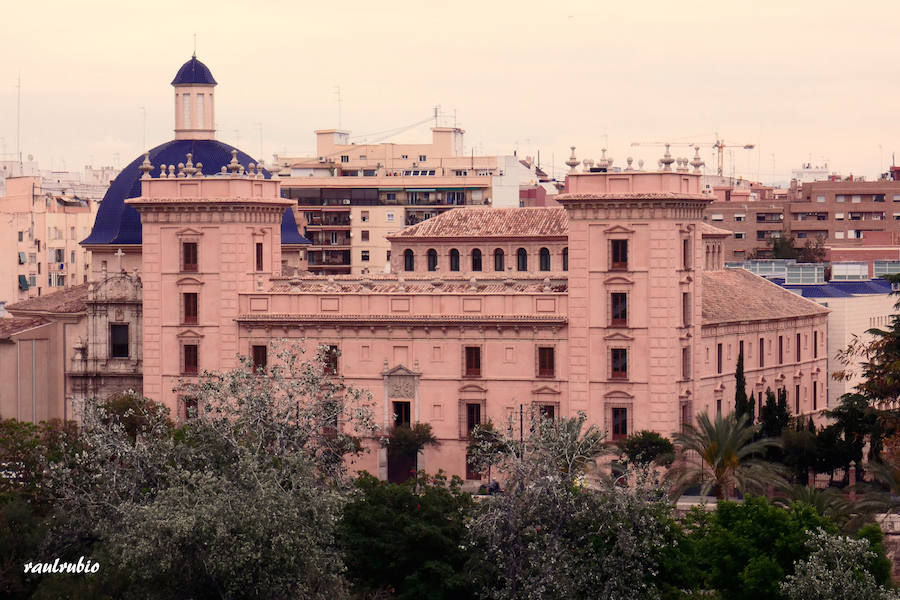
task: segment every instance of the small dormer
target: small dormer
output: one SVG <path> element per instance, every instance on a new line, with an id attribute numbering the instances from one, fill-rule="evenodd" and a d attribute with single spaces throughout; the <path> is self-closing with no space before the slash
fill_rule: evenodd
<path id="1" fill-rule="evenodd" d="M 217 84 L 208 67 L 194 56 L 179 69 L 172 83 L 175 89 L 175 139 L 207 140 L 215 138 L 214 95 L 214 88 Z"/>

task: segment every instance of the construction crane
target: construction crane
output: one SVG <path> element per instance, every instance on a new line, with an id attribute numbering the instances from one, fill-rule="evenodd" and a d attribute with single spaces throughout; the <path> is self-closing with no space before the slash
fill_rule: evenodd
<path id="1" fill-rule="evenodd" d="M 716 131 L 715 136 L 715 141 L 711 146 L 717 151 L 717 175 L 722 176 L 723 170 L 724 152 L 725 148 L 732 148 L 739 147 L 747 150 L 751 150 L 755 148 L 755 144 L 742 144 L 727 142 L 721 139 Z M 633 142 L 630 146 L 683 146 L 694 147 L 696 151 L 700 146 L 692 142 L 688 143 L 646 142 Z"/>
<path id="2" fill-rule="evenodd" d="M 722 140 L 716 131 L 716 140 L 713 146 L 717 151 L 717 176 L 723 176 L 723 161 L 724 149 L 730 147 L 740 147 L 747 150 L 751 150 L 755 148 L 755 144 L 746 144 L 728 143 Z"/>

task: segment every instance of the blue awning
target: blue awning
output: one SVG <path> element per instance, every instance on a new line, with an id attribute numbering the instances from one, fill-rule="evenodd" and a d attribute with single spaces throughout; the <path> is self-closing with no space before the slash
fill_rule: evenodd
<path id="1" fill-rule="evenodd" d="M 18 279 L 19 287 L 22 290 L 27 290 L 29 289 L 28 280 L 26 276 L 24 275 L 18 275 Z"/>

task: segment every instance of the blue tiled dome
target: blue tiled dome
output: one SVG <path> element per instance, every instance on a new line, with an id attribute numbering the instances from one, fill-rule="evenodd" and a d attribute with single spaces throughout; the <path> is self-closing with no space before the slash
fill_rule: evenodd
<path id="1" fill-rule="evenodd" d="M 190 60 L 185 63 L 179 70 L 170 85 L 202 84 L 217 85 L 208 67 L 193 56 Z"/>
<path id="2" fill-rule="evenodd" d="M 143 161 L 143 155 L 135 159 L 121 171 L 112 183 L 100 205 L 92 231 L 82 244 L 104 244 L 113 245 L 142 244 L 142 235 L 140 216 L 136 209 L 124 202 L 128 198 L 140 197 L 141 191 L 141 173 L 139 168 Z M 154 177 L 158 177 L 160 164 L 186 163 L 186 154 L 191 153 L 194 164 L 202 163 L 202 172 L 206 175 L 212 175 L 220 172 L 222 167 L 230 162 L 234 148 L 227 144 L 214 140 L 173 140 L 149 150 L 149 159 L 154 167 L 150 174 Z M 311 243 L 299 234 L 291 209 L 286 208 L 281 227 L 283 244 Z M 255 161 L 252 157 L 238 150 L 237 159 L 244 166 Z M 268 179 L 271 175 L 265 170 L 265 174 Z"/>

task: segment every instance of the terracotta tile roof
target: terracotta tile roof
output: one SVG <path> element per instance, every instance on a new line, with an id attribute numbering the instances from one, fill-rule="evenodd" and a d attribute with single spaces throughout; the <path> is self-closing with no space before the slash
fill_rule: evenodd
<path id="1" fill-rule="evenodd" d="M 6 306 L 6 310 L 15 313 L 77 313 L 85 311 L 89 284 L 82 284 L 56 292 L 33 298 Z"/>
<path id="2" fill-rule="evenodd" d="M 50 322 L 40 317 L 7 317 L 5 318 L 0 318 L 0 340 L 9 340 L 10 336 Z"/>
<path id="3" fill-rule="evenodd" d="M 727 230 L 716 227 L 704 222 L 699 222 L 698 229 L 702 237 L 731 237 L 734 232 Z"/>
<path id="4" fill-rule="evenodd" d="M 470 279 L 458 278 L 454 279 L 440 278 L 405 278 L 401 282 L 397 275 L 387 275 L 370 275 L 368 279 L 357 275 L 324 277 L 318 276 L 305 276 L 292 279 L 282 278 L 274 280 L 269 292 L 296 293 L 384 293 L 417 294 L 438 293 L 449 294 L 475 293 L 479 294 L 502 293 L 543 293 L 548 292 L 565 293 L 567 289 L 567 279 L 551 279 L 548 291 L 544 281 L 531 278 L 497 277 L 477 278 L 473 284 Z"/>
<path id="5" fill-rule="evenodd" d="M 568 219 L 565 209 L 544 207 L 532 208 L 498 208 L 462 207 L 453 209 L 415 225 L 406 228 L 390 236 L 386 239 L 400 239 L 469 238 L 550 237 L 565 238 L 568 234 Z"/>
<path id="6" fill-rule="evenodd" d="M 733 322 L 763 320 L 819 315 L 824 315 L 828 313 L 827 309 L 816 303 L 806 299 L 743 269 L 726 269 L 724 270 L 703 272 L 702 325 Z"/>

